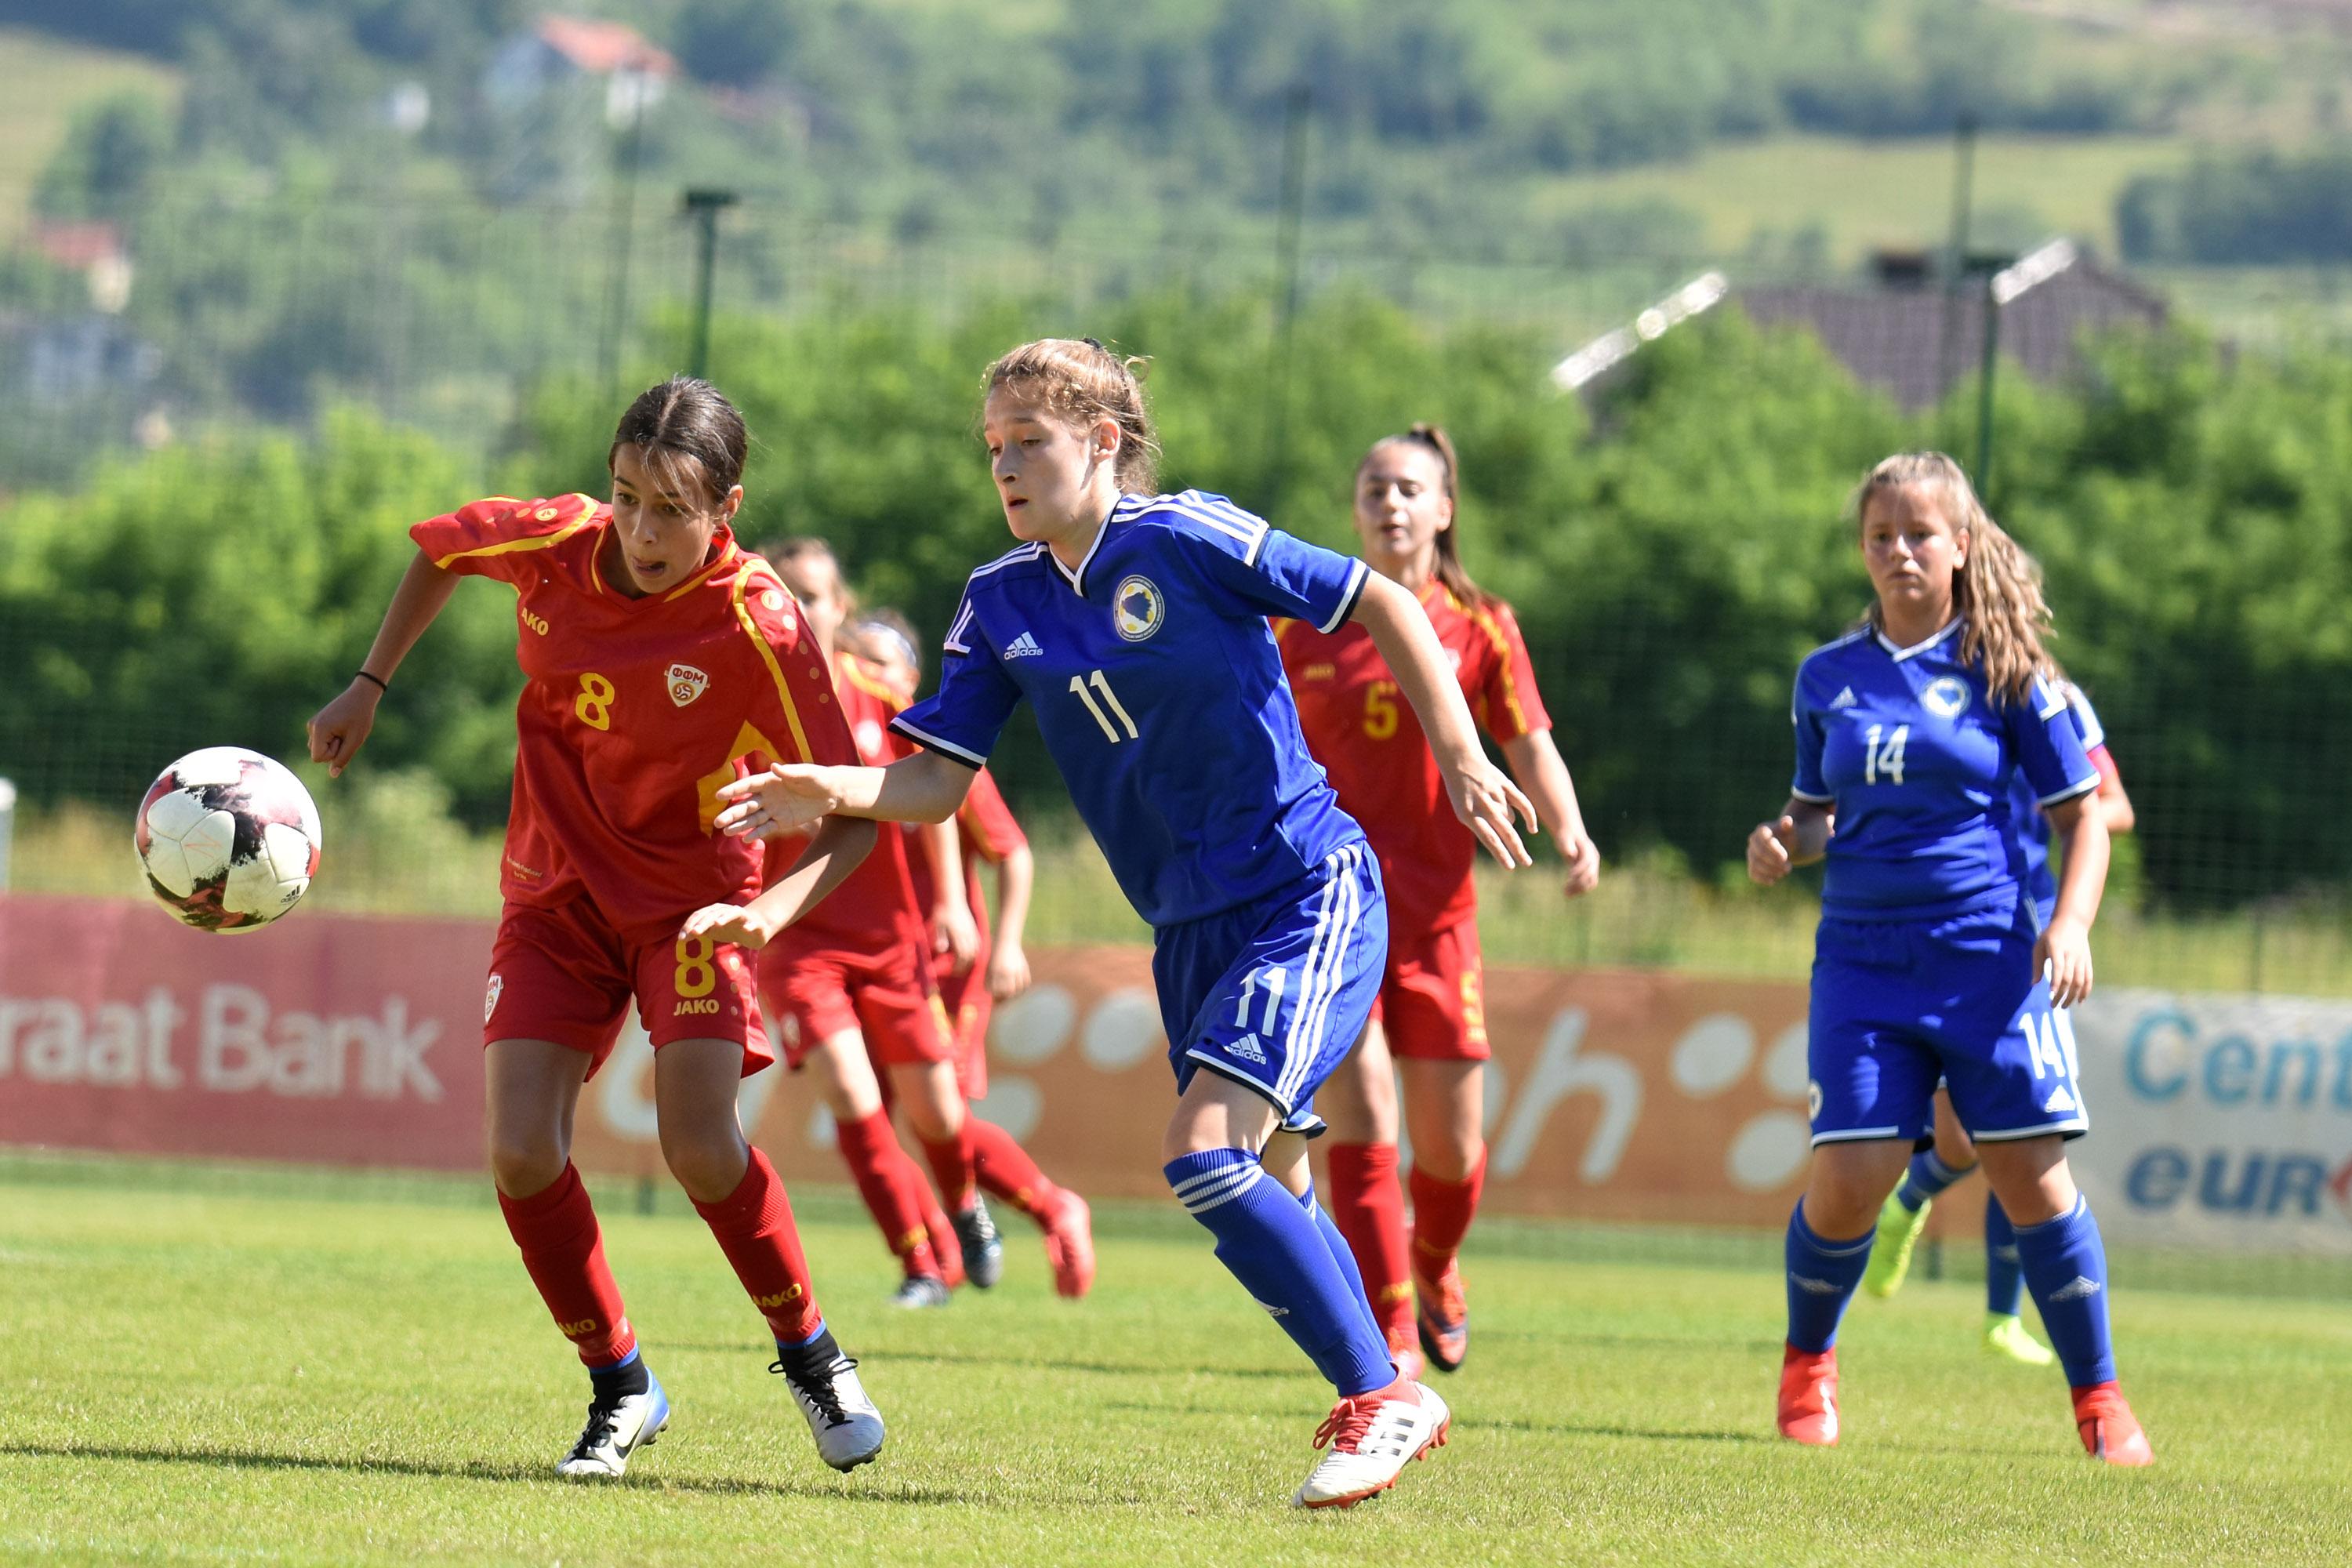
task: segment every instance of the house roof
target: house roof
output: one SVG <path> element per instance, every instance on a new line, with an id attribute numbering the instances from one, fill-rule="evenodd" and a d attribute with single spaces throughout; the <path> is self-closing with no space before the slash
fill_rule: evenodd
<path id="1" fill-rule="evenodd" d="M 676 59 L 626 24 L 550 13 L 540 16 L 534 30 L 541 41 L 583 72 L 604 76 L 626 69 L 667 78 L 678 74 Z"/>
<path id="2" fill-rule="evenodd" d="M 1999 301 L 1999 352 L 2038 380 L 2060 380 L 2078 371 L 2084 333 L 2122 325 L 2161 326 L 2169 314 L 2161 297 L 2088 260 L 2072 243 L 2059 239 L 2029 253 L 1982 284 L 1973 280 L 1956 291 L 1936 287 L 1926 272 L 1909 266 L 1881 269 L 1885 282 L 1877 288 L 1770 285 L 1731 289 L 1730 296 L 1757 324 L 1806 326 L 1859 381 L 1885 389 L 1908 411 L 1930 406 L 1976 369 L 1984 340 L 1988 293 Z M 1564 390 L 1588 387 L 1648 340 L 1696 310 L 1664 310 L 1698 287 L 1696 283 L 1644 314 L 1635 327 L 1598 338 L 1561 362 L 1552 377 Z M 1706 304 L 1726 293 L 1718 276 Z"/>

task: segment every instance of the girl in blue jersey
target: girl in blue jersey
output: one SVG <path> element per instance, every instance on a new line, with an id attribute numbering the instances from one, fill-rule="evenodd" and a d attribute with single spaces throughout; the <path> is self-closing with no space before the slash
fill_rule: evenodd
<path id="1" fill-rule="evenodd" d="M 2063 1143 L 2086 1128 L 2065 1008 L 2089 994 L 2094 973 L 2088 939 L 2108 866 L 2107 827 L 2092 802 L 2098 784 L 2042 643 L 2049 613 L 2017 547 L 1983 510 L 1958 466 L 1942 454 L 1912 452 L 1882 461 L 1859 486 L 1853 505 L 1876 600 L 1863 626 L 1803 661 L 1792 701 L 1798 767 L 1785 810 L 1749 836 L 1748 869 L 1759 884 L 1779 882 L 1793 866 L 1827 858 L 1809 1026 L 1813 1162 L 1786 1240 L 1789 1330 L 1779 1398 L 1779 1429 L 1797 1442 L 1830 1446 L 1839 1436 L 1834 1341 L 1840 1318 L 1867 1264 L 1878 1206 L 1929 1124 L 1938 1079 L 2012 1223 L 2023 1273 L 2072 1387 L 2077 1430 L 2088 1452 L 2113 1464 L 2148 1464 L 2150 1446 L 2117 1387 L 2109 1337 L 2105 1254 L 2096 1226 L 2067 1168 Z M 2054 908 L 2043 924 L 2020 879 L 2030 824 L 2010 800 L 2019 773 L 2066 848 Z"/>
<path id="2" fill-rule="evenodd" d="M 1530 863 L 1512 819 L 1536 826 L 1528 801 L 1482 753 L 1467 705 L 1415 596 L 1350 559 L 1297 541 L 1217 496 L 1153 494 L 1154 444 L 1134 365 L 1090 341 L 1046 340 L 1015 349 L 990 370 L 982 429 L 1000 500 L 1018 547 L 973 573 L 947 637 L 939 691 L 894 721 L 923 752 L 883 768 L 785 767 L 728 786 L 722 828 L 762 837 L 831 815 L 937 823 L 952 816 L 1017 704 L 1026 699 L 1076 804 L 1130 900 L 1155 930 L 1154 973 L 1179 1098 L 1162 1148 L 1166 1180 L 1215 1240 L 1217 1257 L 1333 1384 L 1339 1400 L 1316 1438 L 1328 1452 L 1293 1500 L 1304 1507 L 1346 1506 L 1392 1484 L 1404 1463 L 1444 1443 L 1450 1415 L 1436 1393 L 1397 1373 L 1348 1246 L 1314 1200 L 1305 1142 L 1322 1129 L 1312 1098 L 1363 1031 L 1385 968 L 1386 917 L 1377 861 L 1308 753 L 1267 617 L 1366 626 L 1424 727 L 1456 815 L 1505 866 Z"/>
<path id="3" fill-rule="evenodd" d="M 1936 1097 L 1933 1147 L 1915 1153 L 1905 1176 L 1882 1206 L 1863 1290 L 1883 1298 L 1892 1296 L 1902 1285 L 1912 1252 L 1935 1199 L 1974 1170 L 1978 1162 L 1973 1143 L 1951 1110 L 1948 1093 L 1939 1089 Z M 2053 1364 L 2054 1355 L 2026 1331 L 2020 1315 L 2023 1281 L 2013 1228 L 1998 1197 L 1988 1194 L 1984 1214 L 1987 1312 L 1981 1341 L 1988 1352 L 2038 1367 Z M 2067 681 L 2060 688 L 2086 754 L 2101 779 L 2091 803 L 2103 817 L 2111 837 L 2132 832 L 2137 817 L 2095 710 L 2082 689 Z M 2026 856 L 2021 879 L 2043 926 L 2054 916 L 2058 888 L 2049 862 L 2051 826 L 2021 771 L 2012 782 L 2011 814 L 2023 826 L 2021 842 Z"/>

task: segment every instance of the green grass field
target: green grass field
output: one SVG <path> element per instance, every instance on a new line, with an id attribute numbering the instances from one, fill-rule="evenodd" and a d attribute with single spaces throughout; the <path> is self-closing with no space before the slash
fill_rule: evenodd
<path id="1" fill-rule="evenodd" d="M 999 1290 L 919 1317 L 887 1309 L 887 1258 L 838 1196 L 803 1195 L 803 1226 L 830 1318 L 892 1424 L 882 1461 L 845 1479 L 823 1468 L 766 1363 L 758 1324 L 700 1224 L 669 1210 L 644 1217 L 605 1188 L 609 1247 L 651 1357 L 677 1406 L 672 1428 L 616 1488 L 576 1489 L 547 1473 L 578 1428 L 585 1385 L 539 1307 L 482 1187 L 452 1180 L 162 1170 L 19 1158 L 0 1162 L 0 1294 L 12 1395 L 0 1408 L 0 1559 L 11 1562 L 1076 1563 L 1604 1562 L 1625 1563 L 2342 1562 L 2352 1524 L 2352 1322 L 2338 1301 L 2252 1300 L 2119 1287 L 2115 1305 L 2129 1387 L 2160 1453 L 2156 1469 L 2111 1473 L 2080 1455 L 2055 1377 L 1983 1363 L 1972 1289 L 1920 1282 L 1893 1302 L 1858 1304 L 1844 1339 L 1847 1441 L 1832 1453 L 1780 1444 L 1770 1425 L 1781 1287 L 1770 1269 L 1643 1264 L 1584 1247 L 1576 1230 L 1504 1226 L 1467 1259 L 1480 1324 L 1472 1363 L 1443 1386 L 1458 1415 L 1452 1445 L 1373 1504 L 1314 1517 L 1286 1508 L 1328 1394 L 1171 1208 L 1105 1209 L 1099 1288 L 1083 1305 L 1057 1301 L 1025 1237 Z"/>

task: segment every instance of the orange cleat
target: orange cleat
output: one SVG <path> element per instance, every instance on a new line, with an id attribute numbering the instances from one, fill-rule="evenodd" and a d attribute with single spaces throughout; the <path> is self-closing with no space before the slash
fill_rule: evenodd
<path id="1" fill-rule="evenodd" d="M 1417 1255 L 1411 1271 L 1416 1298 L 1416 1323 L 1419 1342 L 1429 1366 L 1449 1373 L 1458 1370 L 1466 1357 L 1469 1339 L 1467 1302 L 1457 1259 L 1448 1257 L 1442 1273 L 1433 1279 L 1424 1275 Z"/>
<path id="2" fill-rule="evenodd" d="M 1096 1262 L 1089 1206 L 1076 1193 L 1063 1188 L 1045 1217 L 1044 1246 L 1055 1275 L 1056 1293 L 1070 1300 L 1086 1297 L 1095 1279 Z"/>
<path id="3" fill-rule="evenodd" d="M 1832 1447 L 1838 1442 L 1840 1425 L 1837 1400 L 1838 1376 L 1834 1348 L 1809 1353 L 1790 1345 L 1785 1348 L 1778 1403 L 1778 1427 L 1783 1437 L 1810 1446 Z"/>
<path id="4" fill-rule="evenodd" d="M 2087 1452 L 2094 1458 L 2119 1467 L 2144 1467 L 2153 1463 L 2153 1451 L 2145 1433 L 2114 1380 L 2071 1390 L 2078 1432 Z"/>

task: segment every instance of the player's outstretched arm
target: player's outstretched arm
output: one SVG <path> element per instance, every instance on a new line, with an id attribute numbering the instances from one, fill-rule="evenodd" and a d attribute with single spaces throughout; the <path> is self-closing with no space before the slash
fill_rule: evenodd
<path id="1" fill-rule="evenodd" d="M 310 761 L 328 764 L 331 776 L 340 776 L 369 736 L 378 703 L 401 662 L 448 601 L 458 581 L 457 574 L 441 570 L 421 550 L 411 561 L 394 594 L 370 652 L 349 686 L 308 722 Z"/>
<path id="2" fill-rule="evenodd" d="M 965 881 L 958 830 L 952 820 L 922 825 L 918 832 L 931 867 L 934 892 L 929 919 L 933 953 L 952 955 L 957 974 L 967 973 L 978 956 L 981 935 L 964 898 Z"/>
<path id="3" fill-rule="evenodd" d="M 1368 577 L 1351 619 L 1366 627 L 1421 722 L 1444 777 L 1456 815 L 1497 861 L 1515 869 L 1533 863 L 1514 825 L 1515 816 L 1531 834 L 1538 825 L 1534 807 L 1517 785 L 1487 759 L 1477 739 L 1474 721 L 1427 616 L 1412 592 L 1377 573 Z"/>
<path id="4" fill-rule="evenodd" d="M 882 821 L 935 823 L 947 821 L 961 805 L 977 775 L 975 770 L 925 750 L 880 768 L 853 765 L 781 764 L 722 786 L 717 794 L 724 807 L 715 820 L 720 830 L 737 837 L 763 839 L 792 831 L 827 816 L 842 816 Z"/>
<path id="5" fill-rule="evenodd" d="M 1517 736 L 1502 745 L 1506 759 L 1517 782 L 1528 796 L 1540 821 L 1552 835 L 1567 864 L 1565 892 L 1570 899 L 1590 891 L 1598 884 L 1601 855 L 1586 830 L 1570 773 L 1548 729 Z"/>
<path id="6" fill-rule="evenodd" d="M 2047 973 L 2053 1007 L 2069 1007 L 2088 997 L 2094 984 L 2089 933 L 2101 900 L 2109 861 L 2110 841 L 2105 812 L 2095 793 L 2048 808 L 2053 832 L 2063 843 L 2063 866 L 2056 907 L 2050 923 L 2035 944 L 2035 973 Z"/>
<path id="7" fill-rule="evenodd" d="M 1822 858 L 1834 830 L 1834 817 L 1829 805 L 1791 796 L 1776 820 L 1758 825 L 1748 838 L 1747 865 L 1751 880 L 1768 887 L 1781 880 L 1797 866 L 1811 864 Z"/>
<path id="8" fill-rule="evenodd" d="M 854 871 L 873 847 L 880 830 L 875 823 L 836 816 L 824 820 L 791 868 L 746 906 L 719 904 L 703 907 L 689 916 L 679 932 L 686 940 L 702 936 L 757 950 L 824 899 Z"/>

